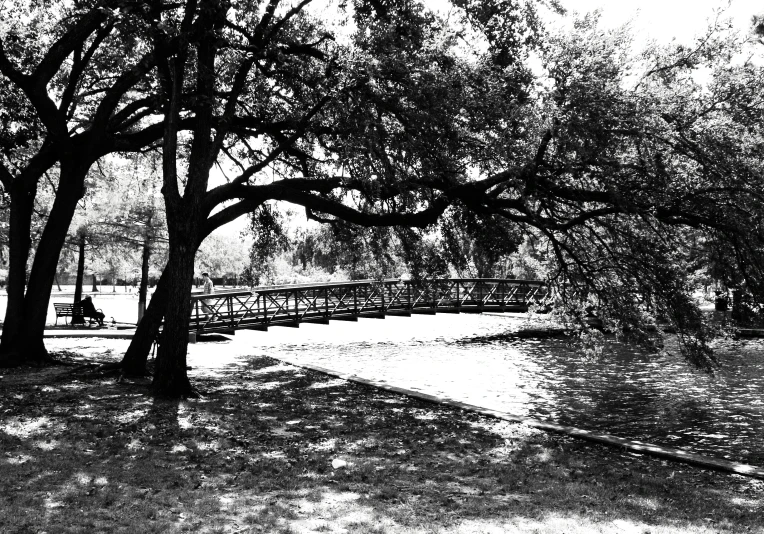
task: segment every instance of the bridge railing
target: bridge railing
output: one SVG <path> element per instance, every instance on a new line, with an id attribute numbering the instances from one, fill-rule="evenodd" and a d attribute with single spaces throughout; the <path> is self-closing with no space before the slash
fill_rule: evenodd
<path id="1" fill-rule="evenodd" d="M 479 313 L 485 311 L 523 311 L 546 295 L 546 287 L 543 282 L 532 280 L 502 279 L 450 279 L 405 280 L 395 279 L 307 284 L 288 286 L 255 287 L 250 291 L 228 291 L 211 294 L 195 294 L 191 297 L 192 303 L 191 329 L 198 331 L 216 331 L 240 329 L 266 329 L 270 326 L 297 326 L 303 322 L 327 323 L 331 320 L 356 320 L 360 317 L 384 317 L 388 315 L 409 315 L 419 313 Z"/>

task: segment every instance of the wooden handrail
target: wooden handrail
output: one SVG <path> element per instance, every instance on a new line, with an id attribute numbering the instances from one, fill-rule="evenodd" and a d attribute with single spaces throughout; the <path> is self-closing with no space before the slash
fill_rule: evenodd
<path id="1" fill-rule="evenodd" d="M 217 291 L 214 293 L 207 294 L 201 293 L 192 293 L 190 297 L 192 301 L 195 301 L 207 299 L 212 299 L 217 297 L 236 296 L 248 296 L 252 294 L 252 291 L 233 291 Z"/>

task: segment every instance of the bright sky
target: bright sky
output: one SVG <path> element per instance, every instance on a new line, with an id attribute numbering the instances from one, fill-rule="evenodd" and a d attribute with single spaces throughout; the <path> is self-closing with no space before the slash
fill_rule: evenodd
<path id="1" fill-rule="evenodd" d="M 660 43 L 668 43 L 674 38 L 685 43 L 701 32 L 720 9 L 726 9 L 726 18 L 731 18 L 737 28 L 747 31 L 753 15 L 764 11 L 764 4 L 758 0 L 559 0 L 563 7 L 569 11 L 568 19 L 574 11 L 583 14 L 600 8 L 602 15 L 600 21 L 603 27 L 612 28 L 620 26 L 633 19 L 633 27 L 637 37 L 646 40 L 653 39 Z M 448 12 L 450 5 L 449 0 L 423 0 L 431 7 L 442 12 Z"/>
<path id="2" fill-rule="evenodd" d="M 723 18 L 730 18 L 738 29 L 748 31 L 752 16 L 763 11 L 764 7 L 759 0 L 640 0 L 636 1 L 620 0 L 560 0 L 563 6 L 570 11 L 576 11 L 582 14 L 600 8 L 602 13 L 601 24 L 606 27 L 617 27 L 633 19 L 633 27 L 636 34 L 645 40 L 653 39 L 661 43 L 667 43 L 675 38 L 681 42 L 685 42 L 701 32 L 721 9 L 725 11 Z"/>

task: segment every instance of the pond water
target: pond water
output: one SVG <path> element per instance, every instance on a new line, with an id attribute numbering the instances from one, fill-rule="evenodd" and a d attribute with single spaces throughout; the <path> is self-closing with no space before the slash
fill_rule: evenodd
<path id="1" fill-rule="evenodd" d="M 363 319 L 356 323 L 333 322 L 329 325 L 302 325 L 299 329 L 271 328 L 269 332 L 239 332 L 234 343 L 248 347 L 249 354 L 264 354 L 296 363 L 308 363 L 490 408 L 696 452 L 764 466 L 764 341 L 727 341 L 717 346 L 723 368 L 713 377 L 691 368 L 678 353 L 677 343 L 669 338 L 666 352 L 657 354 L 609 341 L 600 357 L 588 358 L 564 339 L 520 339 L 505 335 L 521 328 L 526 317 L 508 314 L 460 315 L 438 315 L 407 318 Z"/>

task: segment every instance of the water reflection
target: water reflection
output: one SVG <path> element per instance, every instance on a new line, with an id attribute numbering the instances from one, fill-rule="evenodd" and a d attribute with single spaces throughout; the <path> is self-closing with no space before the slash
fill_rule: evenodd
<path id="1" fill-rule="evenodd" d="M 505 316 L 439 316 L 434 317 L 390 318 L 384 321 L 362 321 L 357 324 L 301 327 L 298 331 L 273 329 L 268 333 L 247 334 L 247 342 L 269 355 L 299 362 L 310 363 L 474 404 L 668 446 L 684 448 L 697 452 L 764 466 L 764 344 L 760 341 L 724 342 L 718 348 L 724 368 L 714 377 L 691 369 L 680 357 L 675 343 L 667 342 L 668 353 L 654 354 L 615 342 L 608 342 L 601 358 L 587 358 L 565 339 L 524 339 L 506 334 L 517 331 L 524 320 Z"/>

